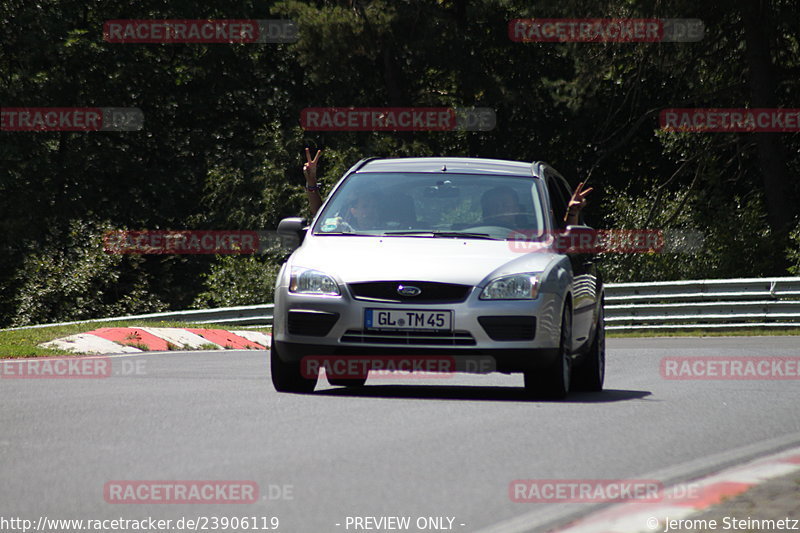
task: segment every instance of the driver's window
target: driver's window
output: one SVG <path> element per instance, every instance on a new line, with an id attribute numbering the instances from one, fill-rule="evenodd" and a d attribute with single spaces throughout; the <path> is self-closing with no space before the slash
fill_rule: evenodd
<path id="1" fill-rule="evenodd" d="M 559 178 L 550 171 L 546 171 L 545 174 L 548 193 L 550 197 L 552 213 L 552 217 L 555 227 L 559 229 L 564 229 L 566 225 L 563 217 L 566 212 L 568 199 L 564 194 L 563 188 L 560 184 Z"/>

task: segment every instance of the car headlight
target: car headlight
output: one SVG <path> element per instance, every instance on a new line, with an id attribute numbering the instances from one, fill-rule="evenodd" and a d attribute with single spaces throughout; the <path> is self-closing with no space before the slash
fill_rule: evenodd
<path id="1" fill-rule="evenodd" d="M 497 278 L 489 282 L 480 294 L 480 299 L 485 300 L 535 299 L 538 295 L 540 281 L 539 274 L 533 273 L 521 273 Z"/>
<path id="2" fill-rule="evenodd" d="M 293 293 L 339 296 L 341 293 L 338 285 L 332 277 L 322 272 L 316 270 L 299 267 L 292 267 L 290 280 L 289 291 Z"/>

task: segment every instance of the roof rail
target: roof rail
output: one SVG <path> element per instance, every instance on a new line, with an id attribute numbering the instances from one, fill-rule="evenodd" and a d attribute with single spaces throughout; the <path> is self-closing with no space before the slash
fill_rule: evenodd
<path id="1" fill-rule="evenodd" d="M 381 158 L 377 157 L 373 156 L 374 157 L 370 157 L 364 158 L 359 161 L 351 168 L 351 172 L 355 172 L 359 170 L 365 165 L 369 162 Z"/>

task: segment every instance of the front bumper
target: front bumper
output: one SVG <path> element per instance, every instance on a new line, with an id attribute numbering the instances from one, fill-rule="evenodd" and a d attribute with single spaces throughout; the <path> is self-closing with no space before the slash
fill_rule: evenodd
<path id="1" fill-rule="evenodd" d="M 535 300 L 479 300 L 480 289 L 474 287 L 464 301 L 456 303 L 387 303 L 354 298 L 346 288 L 342 296 L 336 297 L 294 294 L 282 285 L 276 291 L 273 338 L 277 353 L 282 360 L 297 362 L 304 357 L 319 355 L 354 356 L 452 356 L 457 359 L 491 356 L 495 362 L 497 371 L 512 372 L 549 365 L 557 357 L 562 298 L 551 292 L 541 292 Z M 365 328 L 365 309 L 409 309 L 444 310 L 452 312 L 452 331 L 444 332 L 377 331 Z"/>

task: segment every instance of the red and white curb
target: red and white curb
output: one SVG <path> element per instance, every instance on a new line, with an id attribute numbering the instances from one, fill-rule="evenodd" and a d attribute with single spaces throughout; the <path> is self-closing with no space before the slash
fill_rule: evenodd
<path id="1" fill-rule="evenodd" d="M 268 349 L 271 343 L 271 334 L 245 330 L 234 330 L 181 328 L 127 327 L 99 328 L 89 332 L 69 336 L 40 344 L 39 347 L 64 350 L 78 354 L 93 355 L 105 355 L 129 353 L 139 353 L 147 351 L 196 350 L 205 348 L 220 349 L 250 349 L 263 350 Z"/>
<path id="2" fill-rule="evenodd" d="M 664 531 L 668 520 L 684 519 L 706 510 L 728 498 L 733 497 L 771 479 L 783 476 L 800 470 L 800 446 L 768 457 L 755 460 L 744 465 L 730 468 L 704 478 L 669 488 L 665 491 L 662 501 L 654 503 L 630 502 L 618 504 L 576 521 L 561 529 L 557 529 L 554 533 L 651 533 L 655 531 Z M 685 496 L 688 486 L 692 495 Z M 681 496 L 675 496 L 679 492 Z"/>

